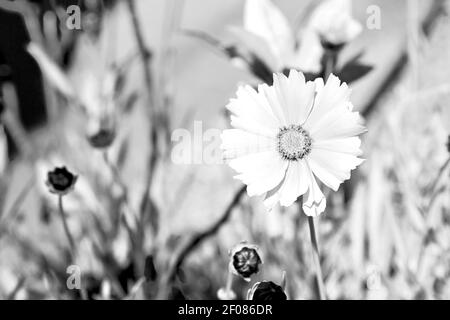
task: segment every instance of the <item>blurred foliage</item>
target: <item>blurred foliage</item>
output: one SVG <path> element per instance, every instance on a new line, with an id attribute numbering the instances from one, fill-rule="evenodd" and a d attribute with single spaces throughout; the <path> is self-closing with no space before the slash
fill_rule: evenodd
<path id="1" fill-rule="evenodd" d="M 96 15 L 96 23 L 76 34 L 64 33 L 64 27 L 47 17 L 56 17 L 63 7 L 58 1 L 49 1 L 43 6 L 32 10 L 43 27 L 28 49 L 39 64 L 45 77 L 44 85 L 50 117 L 47 123 L 33 132 L 26 132 L 17 120 L 17 99 L 11 86 L 2 87 L 2 100 L 7 112 L 2 113 L 2 123 L 19 148 L 21 156 L 6 162 L 0 180 L 0 299 L 80 299 L 81 292 L 67 288 L 67 266 L 74 264 L 80 267 L 88 298 L 101 299 L 214 299 L 227 280 L 229 249 L 242 239 L 257 244 L 261 250 L 264 263 L 261 272 L 249 283 L 236 277 L 232 287 L 241 300 L 256 281 L 266 280 L 280 283 L 286 271 L 286 291 L 289 299 L 317 298 L 306 217 L 295 206 L 266 213 L 259 199 L 249 199 L 241 186 L 236 188 L 227 169 L 198 166 L 192 171 L 171 162 L 169 135 L 174 122 L 154 120 L 181 118 L 172 105 L 179 103 L 183 109 L 191 108 L 171 95 L 175 73 L 170 67 L 173 52 L 165 48 L 169 62 L 162 68 L 155 67 L 154 51 L 137 46 L 123 48 L 121 57 L 111 55 L 111 35 L 115 37 L 113 24 L 139 16 L 123 0 L 102 9 L 88 0 L 83 8 Z M 368 133 L 363 139 L 364 155 L 367 161 L 337 193 L 326 193 L 328 206 L 319 223 L 321 256 L 327 294 L 330 299 L 450 299 L 450 162 L 447 147 L 450 124 L 450 86 L 448 74 L 450 46 L 449 15 L 438 18 L 432 35 L 420 43 L 419 58 L 422 64 L 406 68 L 382 97 L 367 121 Z M 167 17 L 175 24 L 165 31 L 165 37 L 189 33 L 207 41 L 231 59 L 242 58 L 256 78 L 267 82 L 272 71 L 257 56 L 237 46 L 228 46 L 202 32 L 178 31 L 179 9 L 172 3 Z M 58 212 L 57 197 L 49 193 L 45 183 L 47 172 L 59 165 L 65 165 L 79 175 L 74 191 L 63 198 L 65 214 L 77 248 L 71 255 Z M 337 71 L 347 82 L 362 78 L 374 68 L 360 61 L 361 56 L 358 52 Z M 224 127 L 221 108 L 217 113 L 218 126 Z M 410 83 L 415 72 L 421 75 L 419 83 Z M 135 25 L 128 36 L 134 38 L 140 32 Z M 216 215 L 202 205 L 208 201 Z M 151 81 L 143 81 L 146 71 Z M 150 60 L 151 69 L 142 64 Z"/>

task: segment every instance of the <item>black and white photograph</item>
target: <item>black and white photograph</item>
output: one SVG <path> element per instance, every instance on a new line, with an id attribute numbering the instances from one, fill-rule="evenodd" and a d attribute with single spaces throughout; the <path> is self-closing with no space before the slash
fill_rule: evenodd
<path id="1" fill-rule="evenodd" d="M 166 311 L 193 319 L 213 318 L 214 314 L 260 317 L 277 314 L 276 302 L 295 299 L 298 307 L 311 300 L 450 300 L 450 0 L 0 0 L 0 300 L 177 300 L 177 308 L 166 306 Z M 197 303 L 214 299 L 220 309 Z"/>

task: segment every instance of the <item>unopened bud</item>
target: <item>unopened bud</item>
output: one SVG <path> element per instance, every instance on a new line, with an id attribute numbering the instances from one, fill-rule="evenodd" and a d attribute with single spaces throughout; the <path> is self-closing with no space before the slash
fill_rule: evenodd
<path id="1" fill-rule="evenodd" d="M 258 247 L 255 245 L 249 244 L 246 242 L 241 242 L 232 249 L 230 253 L 230 262 L 229 267 L 231 272 L 242 277 L 247 281 L 250 281 L 250 277 L 254 274 L 259 273 L 259 268 L 262 263 L 261 255 L 260 255 Z"/>

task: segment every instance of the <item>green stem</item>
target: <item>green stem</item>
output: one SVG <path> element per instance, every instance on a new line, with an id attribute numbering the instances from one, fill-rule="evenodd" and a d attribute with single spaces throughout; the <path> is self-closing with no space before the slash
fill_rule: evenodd
<path id="1" fill-rule="evenodd" d="M 317 285 L 319 293 L 319 296 L 321 300 L 326 300 L 325 288 L 323 279 L 321 266 L 320 263 L 320 257 L 317 239 L 314 222 L 314 218 L 310 216 L 308 216 L 308 221 L 310 233 L 312 248 L 313 257 L 316 276 Z"/>

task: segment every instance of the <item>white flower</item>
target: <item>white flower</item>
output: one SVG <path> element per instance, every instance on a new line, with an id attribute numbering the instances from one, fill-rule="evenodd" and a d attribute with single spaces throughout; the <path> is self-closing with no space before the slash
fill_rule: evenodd
<path id="1" fill-rule="evenodd" d="M 234 27 L 230 29 L 237 38 L 241 40 L 242 44 L 267 64 L 270 69 L 275 72 L 285 69 L 295 68 L 304 72 L 319 73 L 321 69 L 321 60 L 323 52 L 319 37 L 312 29 L 305 29 L 301 35 L 301 40 L 299 45 L 293 31 L 283 13 L 269 0 L 247 0 L 244 9 L 244 17 L 243 28 Z"/>
<path id="2" fill-rule="evenodd" d="M 362 27 L 360 23 L 352 17 L 352 5 L 351 0 L 324 0 L 314 11 L 311 16 L 309 24 L 319 35 L 324 42 L 334 45 L 340 45 L 348 43 L 359 35 L 362 31 Z"/>
<path id="3" fill-rule="evenodd" d="M 303 208 L 306 214 L 312 216 L 320 214 L 325 210 L 326 200 L 318 185 L 316 178 L 335 191 L 343 181 L 350 178 L 350 171 L 362 163 L 359 135 L 366 130 L 358 113 L 352 111 L 353 106 L 349 100 L 350 89 L 335 76 L 331 74 L 325 86 L 321 78 L 306 82 L 303 73 L 291 70 L 288 77 L 282 74 L 274 74 L 274 85 L 260 84 L 257 91 L 248 85 L 239 87 L 236 98 L 231 100 L 227 107 L 231 114 L 231 124 L 234 129 L 224 130 L 221 136 L 225 159 L 231 159 L 229 165 L 238 172 L 237 178 L 247 185 L 247 191 L 250 196 L 265 194 L 264 204 L 270 209 L 278 202 L 283 206 L 291 206 L 299 196 L 303 195 Z"/>

